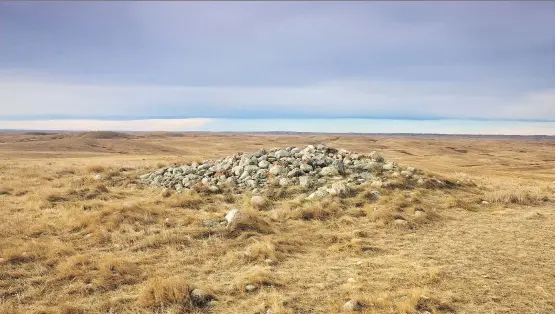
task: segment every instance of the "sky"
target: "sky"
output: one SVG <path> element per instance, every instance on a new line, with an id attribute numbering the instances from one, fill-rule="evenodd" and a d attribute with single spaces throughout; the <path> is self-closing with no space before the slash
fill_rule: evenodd
<path id="1" fill-rule="evenodd" d="M 406 1 L 390 2 L 146 2 L 64 2 L 0 2 L 0 128 L 49 129 L 67 129 L 247 131 L 382 132 L 456 133 L 461 132 L 519 134 L 554 134 L 554 2 L 517 1 L 423 2 Z"/>

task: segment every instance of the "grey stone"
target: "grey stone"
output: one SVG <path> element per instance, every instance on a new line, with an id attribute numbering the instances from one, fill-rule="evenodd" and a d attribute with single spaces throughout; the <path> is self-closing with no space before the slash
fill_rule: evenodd
<path id="1" fill-rule="evenodd" d="M 314 181 L 315 181 L 313 177 L 309 176 L 302 176 L 300 177 L 299 178 L 299 185 L 302 187 L 306 188 L 310 188 L 314 185 Z"/>
<path id="2" fill-rule="evenodd" d="M 278 151 L 273 155 L 277 158 L 289 157 L 291 153 L 286 150 L 280 150 Z"/>
<path id="3" fill-rule="evenodd" d="M 269 162 L 265 160 L 261 160 L 260 162 L 259 160 L 258 167 L 261 168 L 265 169 L 267 168 L 271 165 L 270 164 Z"/>
<path id="4" fill-rule="evenodd" d="M 251 197 L 251 205 L 255 207 L 259 208 L 265 205 L 266 204 L 266 200 L 261 196 L 256 196 L 258 195 Z"/>
<path id="5" fill-rule="evenodd" d="M 279 165 L 273 165 L 275 166 L 271 166 L 269 170 L 270 174 L 271 174 L 276 176 L 281 174 L 285 172 L 286 170 L 283 166 Z"/>
<path id="6" fill-rule="evenodd" d="M 279 181 L 279 185 L 283 187 L 285 187 L 289 185 L 289 180 L 286 178 L 281 178 Z"/>
<path id="7" fill-rule="evenodd" d="M 300 163 L 300 167 L 299 165 L 301 171 L 305 172 L 309 172 L 313 170 L 313 167 L 312 166 L 308 164 L 302 163 L 301 165 Z"/>
<path id="8" fill-rule="evenodd" d="M 199 307 L 203 307 L 204 306 L 209 302 L 213 300 L 214 298 L 211 294 L 206 291 L 196 288 L 198 289 L 193 289 L 190 293 L 190 297 L 193 304 Z"/>
<path id="9" fill-rule="evenodd" d="M 334 167 L 325 167 L 321 169 L 320 174 L 323 176 L 334 176 L 339 174 L 338 169 L 337 169 Z"/>
<path id="10" fill-rule="evenodd" d="M 343 306 L 343 310 L 346 311 L 352 312 L 357 311 L 361 311 L 363 308 L 362 304 L 359 301 L 355 300 L 348 300 Z"/>
<path id="11" fill-rule="evenodd" d="M 208 188 L 210 192 L 215 193 L 219 192 L 221 190 L 216 186 L 214 185 L 210 185 L 212 186 L 208 186 L 210 187 Z"/>
<path id="12" fill-rule="evenodd" d="M 292 177 L 296 177 L 300 176 L 304 174 L 304 172 L 298 168 L 296 168 L 294 169 L 289 172 L 288 172 L 287 176 L 291 178 Z"/>

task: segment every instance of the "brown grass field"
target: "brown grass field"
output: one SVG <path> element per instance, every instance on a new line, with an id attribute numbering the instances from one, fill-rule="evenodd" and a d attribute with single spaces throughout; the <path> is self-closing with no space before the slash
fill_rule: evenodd
<path id="1" fill-rule="evenodd" d="M 362 303 L 362 313 L 554 313 L 554 138 L 467 137 L 459 136 L 177 134 L 162 133 L 124 134 L 105 132 L 73 133 L 29 133 L 0 133 L 0 313 L 341 313 L 344 303 L 352 298 Z M 264 208 L 250 208 L 248 195 L 163 194 L 160 189 L 140 186 L 137 176 L 162 166 L 223 157 L 237 151 L 253 152 L 259 148 L 298 146 L 318 143 L 360 152 L 382 151 L 387 159 L 410 165 L 455 183 L 453 188 L 382 189 L 380 198 L 375 200 L 364 186 L 353 198 L 332 198 L 319 201 L 303 201 L 291 190 L 272 191 Z M 248 213 L 243 229 L 204 226 L 203 220 L 221 219 L 232 206 Z M 189 293 L 198 288 L 215 299 L 207 304 Z M 410 224 L 396 225 L 393 220 L 402 215 Z M 255 285 L 256 291 L 244 291 L 247 284 Z"/>

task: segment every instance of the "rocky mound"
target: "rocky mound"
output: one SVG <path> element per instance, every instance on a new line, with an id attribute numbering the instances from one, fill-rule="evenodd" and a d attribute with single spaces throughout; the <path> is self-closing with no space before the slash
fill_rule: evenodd
<path id="1" fill-rule="evenodd" d="M 297 185 L 311 192 L 308 198 L 318 198 L 330 194 L 344 194 L 349 191 L 351 186 L 369 183 L 374 187 L 384 187 L 400 179 L 406 180 L 413 184 L 424 184 L 432 180 L 441 181 L 424 176 L 423 172 L 412 167 L 399 165 L 392 161 L 385 161 L 381 153 L 373 151 L 369 154 L 360 154 L 342 149 L 331 148 L 323 145 L 310 145 L 304 148 L 290 147 L 282 149 L 260 150 L 252 154 L 237 153 L 219 160 L 206 160 L 202 164 L 194 163 L 177 167 L 169 167 L 160 169 L 154 172 L 145 174 L 140 177 L 145 183 L 153 186 L 173 189 L 180 191 L 205 186 L 210 192 L 217 193 L 230 186 L 234 191 L 243 191 L 247 190 L 256 193 L 270 186 L 290 186 Z"/>

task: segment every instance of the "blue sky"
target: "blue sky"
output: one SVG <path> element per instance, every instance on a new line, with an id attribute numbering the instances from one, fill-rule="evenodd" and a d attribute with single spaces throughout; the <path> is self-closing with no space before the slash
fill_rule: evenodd
<path id="1" fill-rule="evenodd" d="M 110 120 L 110 128 L 125 128 L 123 120 L 155 118 L 180 118 L 183 130 L 204 129 L 220 130 L 218 125 L 235 125 L 226 119 L 236 119 L 237 129 L 267 128 L 270 122 L 277 130 L 289 128 L 313 125 L 316 131 L 332 131 L 328 124 L 308 120 L 335 118 L 348 131 L 354 120 L 342 118 L 431 119 L 451 121 L 453 131 L 472 120 L 526 120 L 533 130 L 542 123 L 554 123 L 554 2 L 239 2 L 106 2 L 0 2 L 0 128 L 11 126 L 30 127 L 39 120 L 48 120 L 60 128 L 65 128 L 78 118 L 85 129 L 109 127 L 97 120 Z M 172 129 L 171 120 L 161 121 L 157 128 Z"/>

